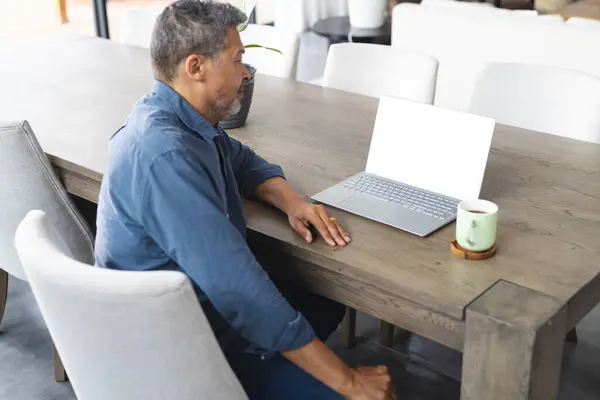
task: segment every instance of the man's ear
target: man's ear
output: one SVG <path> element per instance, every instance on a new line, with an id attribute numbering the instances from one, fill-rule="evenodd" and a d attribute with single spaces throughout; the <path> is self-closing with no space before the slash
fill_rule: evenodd
<path id="1" fill-rule="evenodd" d="M 193 80 L 202 82 L 206 80 L 207 75 L 211 60 L 207 58 L 197 54 L 193 54 L 184 59 L 183 71 L 188 77 Z"/>

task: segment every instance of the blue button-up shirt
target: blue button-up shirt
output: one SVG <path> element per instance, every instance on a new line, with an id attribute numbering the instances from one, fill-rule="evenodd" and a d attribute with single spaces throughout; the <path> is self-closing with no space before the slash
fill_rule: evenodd
<path id="1" fill-rule="evenodd" d="M 264 354 L 302 347 L 314 338 L 313 329 L 302 315 L 291 307 L 256 260 L 246 243 L 246 228 L 241 198 L 253 195 L 258 185 L 270 177 L 283 176 L 281 168 L 266 161 L 240 142 L 229 137 L 222 128 L 210 124 L 170 87 L 157 81 L 151 95 L 145 97 L 135 105 L 126 125 L 110 138 L 108 165 L 103 178 L 98 207 L 96 248 L 96 263 L 107 268 L 126 270 L 182 270 L 191 280 L 221 346 L 227 346 L 233 336 L 238 335 L 247 340 L 250 349 Z"/>

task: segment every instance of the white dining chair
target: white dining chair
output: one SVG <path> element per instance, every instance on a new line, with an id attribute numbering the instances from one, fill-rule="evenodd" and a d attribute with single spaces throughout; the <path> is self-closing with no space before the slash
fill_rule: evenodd
<path id="1" fill-rule="evenodd" d="M 300 33 L 308 31 L 317 21 L 328 18 L 348 15 L 348 0 L 275 0 L 273 13 L 274 15 L 274 26 L 286 30 L 296 33 Z M 260 11 L 261 10 L 257 10 L 257 15 Z"/>
<path id="2" fill-rule="evenodd" d="M 406 2 L 394 6 L 392 22 L 392 45 L 425 53 L 434 57 L 439 61 L 439 65 L 434 105 L 461 111 L 468 111 L 477 76 L 487 63 L 504 62 L 550 65 L 579 71 L 600 77 L 600 51 L 597 51 L 600 40 L 600 31 L 566 24 L 560 15 L 545 15 L 531 16 L 515 15 L 513 10 L 507 13 L 482 13 L 474 17 L 472 13 L 464 12 L 446 7 L 428 7 Z"/>
<path id="3" fill-rule="evenodd" d="M 590 19 L 591 18 L 577 17 L 572 17 L 567 19 L 565 23 L 570 25 L 574 25 L 587 27 L 600 30 L 600 20 Z"/>
<path id="4" fill-rule="evenodd" d="M 286 30 L 267 25 L 250 24 L 240 33 L 241 39 L 245 46 L 258 45 L 278 50 L 282 53 L 277 52 L 267 49 L 254 47 L 246 48 L 243 58 L 244 63 L 250 64 L 257 68 L 258 73 L 284 78 L 292 79 L 296 78 L 300 41 L 299 37 L 296 33 Z"/>
<path id="5" fill-rule="evenodd" d="M 18 226 L 15 237 L 15 245 L 31 285 L 32 291 L 67 370 L 75 393 L 79 400 L 128 400 L 132 399 L 159 400 L 169 399 L 186 400 L 214 399 L 247 400 L 247 396 L 226 360 L 199 303 L 189 279 L 182 273 L 174 271 L 126 271 L 98 268 L 76 260 L 65 239 L 58 231 L 50 218 L 42 210 L 31 210 Z"/>
<path id="6" fill-rule="evenodd" d="M 431 104 L 434 98 L 438 65 L 437 59 L 415 51 L 404 50 L 400 48 L 376 44 L 360 43 L 342 43 L 330 46 L 326 62 L 322 85 L 328 87 L 374 97 L 380 97 L 386 95 Z"/>
<path id="7" fill-rule="evenodd" d="M 122 19 L 120 26 L 120 35 L 117 40 L 126 44 L 149 48 L 153 29 L 155 23 L 157 18 L 171 1 L 160 0 L 154 4 L 139 6 L 133 6 L 127 9 L 123 12 Z"/>
<path id="8" fill-rule="evenodd" d="M 487 2 L 468 2 L 456 0 L 422 0 L 419 4 L 423 6 L 446 7 L 468 10 L 484 9 L 489 10 L 493 10 L 501 12 L 505 12 L 504 9 L 494 7 L 494 4 Z"/>
<path id="9" fill-rule="evenodd" d="M 514 63 L 489 63 L 483 70 L 478 77 L 470 104 L 469 112 L 494 118 L 499 123 L 590 142 L 600 143 L 600 78 L 580 72 L 551 66 Z"/>
<path id="10" fill-rule="evenodd" d="M 4 123 L 0 125 L 0 189 L 0 261 L 0 323 L 1 323 L 7 301 L 9 275 L 17 279 L 27 280 L 27 275 L 23 269 L 14 246 L 14 236 L 18 225 L 28 211 L 35 208 L 44 210 L 48 216 L 61 232 L 75 257 L 83 262 L 93 263 L 93 239 L 91 231 L 71 200 L 48 160 L 29 124 L 25 120 L 12 123 Z M 66 380 L 65 372 L 60 359 L 55 352 L 54 359 L 55 380 L 60 381 Z"/>

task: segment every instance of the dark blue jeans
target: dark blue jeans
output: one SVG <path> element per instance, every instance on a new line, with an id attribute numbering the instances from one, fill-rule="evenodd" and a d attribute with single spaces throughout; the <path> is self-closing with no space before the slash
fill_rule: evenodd
<path id="1" fill-rule="evenodd" d="M 225 351 L 225 355 L 234 372 L 251 400 L 308 400 L 312 399 L 333 400 L 341 400 L 344 398 L 295 365 L 279 354 L 274 355 L 263 360 L 260 355 L 247 353 L 237 346 L 233 346 Z M 300 311 L 311 324 L 319 340 L 325 341 L 338 326 L 344 315 L 345 307 L 331 300 L 304 290 L 288 285 L 276 283 L 281 293 L 296 310 Z"/>

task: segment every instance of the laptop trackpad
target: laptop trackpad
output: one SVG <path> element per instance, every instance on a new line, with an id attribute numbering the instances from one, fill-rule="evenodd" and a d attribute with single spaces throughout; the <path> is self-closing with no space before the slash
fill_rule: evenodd
<path id="1" fill-rule="evenodd" d="M 391 203 L 362 194 L 358 194 L 339 203 L 338 207 L 352 213 L 357 214 L 384 224 L 393 226 L 413 233 L 419 235 L 424 235 L 430 232 L 436 226 L 442 225 L 441 221 L 410 210 L 400 206 L 401 205 Z"/>

